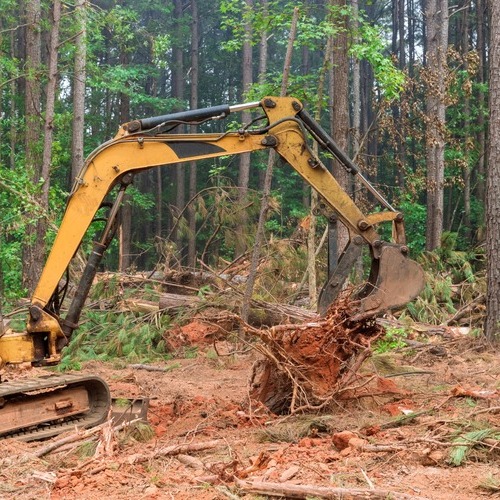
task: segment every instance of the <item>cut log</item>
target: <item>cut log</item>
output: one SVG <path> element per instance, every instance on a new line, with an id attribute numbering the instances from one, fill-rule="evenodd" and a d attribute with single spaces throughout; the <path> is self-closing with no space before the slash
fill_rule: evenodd
<path id="1" fill-rule="evenodd" d="M 200 297 L 193 295 L 183 295 L 171 293 L 165 293 L 160 296 L 159 305 L 159 309 L 166 312 L 171 312 L 176 309 L 199 306 L 202 301 Z"/>
<path id="2" fill-rule="evenodd" d="M 422 497 L 388 490 L 377 489 L 355 488 L 327 487 L 311 485 L 300 485 L 288 483 L 278 483 L 254 481 L 253 482 L 236 479 L 235 484 L 242 492 L 275 497 L 296 499 L 317 498 L 351 500 L 365 499 L 382 500 L 390 499 L 399 500 L 426 500 Z"/>

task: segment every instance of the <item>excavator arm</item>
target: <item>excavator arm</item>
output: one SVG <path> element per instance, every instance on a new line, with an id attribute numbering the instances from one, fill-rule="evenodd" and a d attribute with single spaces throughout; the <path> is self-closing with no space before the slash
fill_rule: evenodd
<path id="1" fill-rule="evenodd" d="M 137 120 L 122 125 L 117 135 L 94 151 L 89 157 L 74 184 L 60 228 L 32 299 L 27 331 L 32 335 L 49 332 L 49 341 L 40 346 L 40 354 L 47 360 L 56 361 L 61 347 L 77 326 L 80 314 L 102 255 L 112 239 L 116 225 L 116 217 L 123 194 L 137 172 L 167 165 L 269 149 L 273 149 L 321 196 L 326 213 L 334 213 L 349 230 L 350 242 L 321 294 L 319 309 L 323 313 L 338 293 L 362 242 L 368 245 L 372 260 L 372 269 L 368 283 L 359 295 L 358 311 L 353 319 L 361 319 L 403 305 L 417 296 L 424 284 L 423 273 L 418 264 L 409 259 L 405 238 L 402 214 L 393 209 L 380 193 L 365 179 L 357 167 L 336 145 L 333 140 L 309 115 L 298 100 L 290 97 L 266 97 L 262 101 L 232 106 L 220 106 Z M 118 185 L 118 193 L 110 211 L 107 225 L 100 240 L 96 242 L 72 304 L 65 318 L 59 318 L 59 301 L 56 296 L 58 284 L 80 244 L 96 213 L 111 190 Z M 373 214 L 364 214 L 308 145 L 312 137 L 322 148 L 337 158 L 347 171 L 356 177 L 380 203 L 382 210 Z M 233 132 L 218 134 L 172 134 L 167 131 L 182 123 L 190 123 L 223 118 L 231 113 L 259 107 L 264 113 L 265 125 L 257 128 L 245 127 Z M 390 222 L 393 228 L 394 243 L 383 242 L 375 227 L 382 222 Z"/>
<path id="2" fill-rule="evenodd" d="M 352 320 L 367 318 L 405 304 L 417 296 L 424 284 L 423 272 L 418 264 L 409 258 L 405 239 L 403 218 L 368 181 L 328 135 L 303 108 L 299 100 L 289 97 L 267 97 L 258 102 L 193 110 L 132 121 L 121 126 L 116 136 L 96 149 L 88 158 L 74 183 L 60 227 L 31 301 L 26 333 L 18 334 L 3 334 L 0 338 L 0 361 L 15 363 L 25 361 L 40 365 L 55 364 L 60 360 L 61 349 L 67 344 L 78 324 L 81 312 L 103 255 L 111 241 L 117 226 L 117 217 L 123 196 L 136 173 L 157 167 L 218 157 L 272 149 L 304 179 L 321 197 L 322 214 L 336 217 L 348 228 L 350 239 L 320 295 L 319 310 L 323 314 L 338 294 L 363 245 L 368 246 L 372 262 L 371 272 L 367 283 L 357 296 L 357 311 Z M 98 241 L 94 242 L 93 248 L 66 315 L 61 317 L 61 280 L 97 213 L 111 192 L 115 198 L 109 207 L 106 225 Z M 365 215 L 315 154 L 309 144 L 315 140 L 321 148 L 335 157 L 378 201 L 382 210 Z M 106 410 L 107 387 L 94 379 L 69 381 L 65 390 L 77 391 L 71 404 L 66 404 L 62 392 L 54 406 L 57 411 L 78 413 L 74 407 L 99 408 L 99 415 L 88 424 L 93 425 L 104 418 Z M 217 120 L 246 109 L 258 109 L 263 115 L 239 130 L 222 133 L 172 134 L 172 130 L 180 124 L 196 124 L 211 120 Z M 393 242 L 383 242 L 377 230 L 377 225 L 390 222 L 393 230 Z M 2 386 L 14 400 L 18 398 L 19 389 Z M 0 410 L 0 433 L 10 425 L 4 422 Z M 82 396 L 78 392 L 78 385 L 83 385 Z M 0 401 L 8 399 L 0 394 Z"/>

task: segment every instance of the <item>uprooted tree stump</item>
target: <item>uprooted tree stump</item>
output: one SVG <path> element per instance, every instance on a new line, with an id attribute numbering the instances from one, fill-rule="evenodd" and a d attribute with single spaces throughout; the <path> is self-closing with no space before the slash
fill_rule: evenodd
<path id="1" fill-rule="evenodd" d="M 267 329 L 253 331 L 264 343 L 257 348 L 265 356 L 254 364 L 250 381 L 250 399 L 261 402 L 275 414 L 297 413 L 303 411 L 324 409 L 353 382 L 362 363 L 371 353 L 370 346 L 373 341 L 381 336 L 383 332 L 382 327 L 372 320 L 352 322 L 349 318 L 353 308 L 348 298 L 343 298 L 331 306 L 326 316 L 315 321 L 301 324 L 278 325 Z"/>

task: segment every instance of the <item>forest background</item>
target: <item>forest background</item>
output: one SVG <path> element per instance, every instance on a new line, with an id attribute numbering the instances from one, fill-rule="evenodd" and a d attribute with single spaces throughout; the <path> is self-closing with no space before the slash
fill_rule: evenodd
<path id="1" fill-rule="evenodd" d="M 413 257 L 446 273 L 428 287 L 426 298 L 442 305 L 448 315 L 457 312 L 450 295 L 455 283 L 476 284 L 484 268 L 488 161 L 487 157 L 490 8 L 485 0 L 459 0 L 451 5 L 447 0 L 311 0 L 290 2 L 277 0 L 151 1 L 147 3 L 79 0 L 62 2 L 0 0 L 0 279 L 3 307 L 34 290 L 73 182 L 87 154 L 114 135 L 122 122 L 186 109 L 259 100 L 266 95 L 280 95 L 286 50 L 294 14 L 298 18 L 286 94 L 298 97 L 356 162 L 387 199 L 404 213 L 409 244 Z M 138 175 L 124 205 L 119 237 L 106 259 L 106 268 L 123 271 L 153 269 L 157 266 L 219 269 L 253 247 L 268 158 L 259 153 L 152 170 Z M 316 221 L 310 188 L 288 168 L 280 164 L 275 168 L 265 229 L 267 241 L 298 237 L 298 228 L 307 227 L 319 245 L 326 222 L 320 218 Z M 337 171 L 336 175 L 359 204 L 371 211 L 370 202 L 353 182 Z M 419 320 L 441 323 L 442 317 L 417 304 L 409 313 Z M 209 131 L 238 127 L 237 118 L 209 125 Z M 324 271 L 325 251 L 316 263 L 320 274 Z M 298 265 L 293 281 L 305 270 Z"/>

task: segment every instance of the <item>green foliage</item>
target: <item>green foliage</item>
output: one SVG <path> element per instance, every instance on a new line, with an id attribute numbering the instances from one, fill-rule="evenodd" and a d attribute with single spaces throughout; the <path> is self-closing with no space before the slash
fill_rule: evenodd
<path id="1" fill-rule="evenodd" d="M 475 430 L 466 433 L 455 438 L 453 443 L 457 445 L 451 448 L 449 456 L 449 462 L 451 465 L 458 466 L 462 465 L 466 460 L 473 447 L 480 445 L 485 438 L 492 437 L 498 440 L 500 436 L 495 429 L 487 428 L 485 429 Z"/>
<path id="2" fill-rule="evenodd" d="M 482 260 L 481 252 L 476 251 L 464 252 L 455 250 L 457 239 L 456 233 L 444 232 L 441 247 L 432 252 L 425 252 L 420 255 L 419 260 L 424 269 L 426 278 L 425 288 L 417 299 L 406 306 L 406 310 L 412 318 L 418 321 L 434 324 L 441 324 L 449 318 L 450 314 L 454 314 L 464 301 L 469 301 L 485 291 L 485 280 L 482 274 Z"/>
<path id="3" fill-rule="evenodd" d="M 374 352 L 378 354 L 382 354 L 395 349 L 401 348 L 406 346 L 406 343 L 404 341 L 408 336 L 407 332 L 404 328 L 392 327 L 388 327 L 383 337 L 376 342 L 374 346 Z"/>
<path id="4" fill-rule="evenodd" d="M 389 101 L 399 98 L 405 84 L 405 75 L 401 70 L 397 69 L 392 59 L 386 55 L 386 42 L 384 41 L 379 28 L 373 26 L 361 20 L 359 34 L 360 41 L 352 45 L 350 50 L 352 54 L 359 59 L 368 61 L 372 67 L 374 72 L 375 78 L 379 85 L 379 89 L 385 98 Z"/>
<path id="5" fill-rule="evenodd" d="M 168 325 L 168 319 L 164 315 L 159 322 L 149 315 L 137 316 L 130 314 L 99 311 L 85 311 L 83 320 L 80 328 L 74 335 L 70 344 L 64 351 L 60 369 L 74 368 L 83 362 L 91 360 L 109 361 L 122 358 L 131 363 L 149 362 L 155 360 L 164 360 L 169 357 L 163 340 L 162 333 Z"/>

